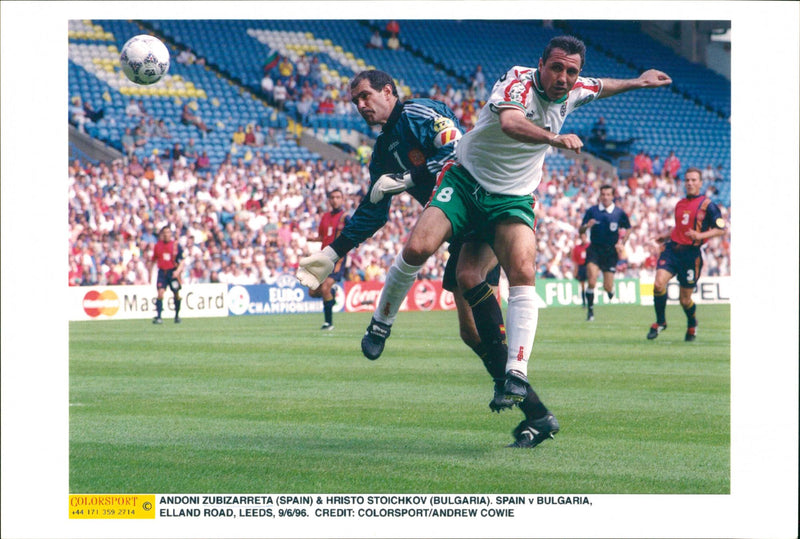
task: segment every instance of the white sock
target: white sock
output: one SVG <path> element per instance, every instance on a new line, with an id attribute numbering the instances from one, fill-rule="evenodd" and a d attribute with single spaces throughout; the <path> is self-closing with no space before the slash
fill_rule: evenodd
<path id="1" fill-rule="evenodd" d="M 414 282 L 422 266 L 413 266 L 406 263 L 403 258 L 402 251 L 397 256 L 393 264 L 389 270 L 377 305 L 374 313 L 373 318 L 378 321 L 389 325 L 393 324 L 402 303 Z"/>
<path id="2" fill-rule="evenodd" d="M 515 370 L 527 376 L 528 361 L 530 357 L 538 322 L 538 308 L 536 300 L 535 286 L 514 286 L 509 288 L 506 328 L 506 333 L 508 345 L 508 355 L 506 367 L 506 371 Z"/>

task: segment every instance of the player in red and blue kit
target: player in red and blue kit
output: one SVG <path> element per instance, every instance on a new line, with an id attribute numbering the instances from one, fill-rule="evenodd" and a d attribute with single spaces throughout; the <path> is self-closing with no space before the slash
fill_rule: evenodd
<path id="1" fill-rule="evenodd" d="M 320 241 L 322 248 L 329 246 L 338 237 L 350 218 L 343 209 L 344 199 L 343 192 L 337 188 L 330 190 L 327 196 L 330 210 L 322 215 L 318 227 L 318 236 L 311 241 Z M 346 254 L 336 262 L 332 271 L 317 288 L 310 290 L 309 294 L 313 297 L 319 297 L 323 298 L 324 323 L 321 327 L 322 330 L 333 330 L 332 310 L 336 302 L 334 292 L 336 283 L 344 277 L 346 262 Z"/>
<path id="2" fill-rule="evenodd" d="M 677 276 L 680 288 L 679 299 L 687 318 L 686 341 L 695 341 L 697 327 L 696 306 L 691 297 L 703 266 L 701 247 L 709 238 L 725 235 L 725 224 L 717 205 L 700 193 L 702 182 L 701 170 L 690 167 L 685 174 L 685 183 L 686 197 L 678 202 L 675 209 L 675 225 L 670 234 L 657 238 L 657 241 L 666 243 L 658 261 L 653 293 L 656 321 L 651 327 L 647 335 L 648 340 L 655 339 L 667 326 L 665 314 L 667 300 L 666 289 L 667 283 L 673 276 Z"/>
<path id="3" fill-rule="evenodd" d="M 585 292 L 587 307 L 587 320 L 591 322 L 594 318 L 594 292 L 599 274 L 603 272 L 603 285 L 609 299 L 613 298 L 614 275 L 619 258 L 631 226 L 628 216 L 623 210 L 614 204 L 614 188 L 610 185 L 604 185 L 600 188 L 599 203 L 591 207 L 585 212 L 579 232 L 583 234 L 589 229 L 590 239 L 586 260 L 588 285 Z"/>
<path id="4" fill-rule="evenodd" d="M 179 292 L 181 288 L 181 275 L 183 267 L 183 251 L 178 241 L 173 239 L 173 234 L 169 226 L 164 226 L 159 233 L 159 241 L 155 244 L 148 274 L 152 274 L 153 266 L 158 267 L 156 308 L 157 314 L 153 320 L 154 324 L 162 324 L 163 300 L 164 294 L 167 287 L 172 291 L 175 305 L 174 323 L 181 323 L 179 313 L 181 305 L 181 298 Z"/>

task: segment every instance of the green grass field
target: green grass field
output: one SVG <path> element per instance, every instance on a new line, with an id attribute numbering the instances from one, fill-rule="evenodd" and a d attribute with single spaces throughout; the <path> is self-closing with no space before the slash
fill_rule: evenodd
<path id="1" fill-rule="evenodd" d="M 561 433 L 531 451 L 504 448 L 522 415 L 517 409 L 498 415 L 489 412 L 492 384 L 479 359 L 459 340 L 455 312 L 401 313 L 383 356 L 373 363 L 361 356 L 359 343 L 370 314 L 337 314 L 334 332 L 320 332 L 321 314 L 193 319 L 153 327 L 149 320 L 70 323 L 70 489 L 71 493 L 730 493 L 730 306 L 699 305 L 700 332 L 695 343 L 684 343 L 685 317 L 677 305 L 668 306 L 669 329 L 653 342 L 644 338 L 653 315 L 651 306 L 598 307 L 595 322 L 586 323 L 581 308 L 542 309 L 529 374 L 533 385 L 560 421 Z"/>

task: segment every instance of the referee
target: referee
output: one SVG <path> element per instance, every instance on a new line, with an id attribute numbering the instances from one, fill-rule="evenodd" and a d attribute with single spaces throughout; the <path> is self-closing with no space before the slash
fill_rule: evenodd
<path id="1" fill-rule="evenodd" d="M 586 253 L 587 285 L 586 291 L 587 315 L 587 321 L 594 321 L 594 292 L 600 270 L 603 274 L 603 286 L 608 296 L 609 300 L 613 298 L 614 275 L 619 258 L 631 227 L 627 214 L 621 209 L 615 206 L 614 201 L 615 192 L 611 185 L 603 185 L 600 189 L 599 204 L 591 207 L 585 212 L 579 231 L 581 235 L 589 231 L 590 243 Z"/>

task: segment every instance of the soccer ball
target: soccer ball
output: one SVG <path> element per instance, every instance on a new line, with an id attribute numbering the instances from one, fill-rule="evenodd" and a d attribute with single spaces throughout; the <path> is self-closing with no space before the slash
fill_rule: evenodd
<path id="1" fill-rule="evenodd" d="M 167 47 L 158 39 L 152 36 L 144 34 L 133 37 L 124 44 L 120 56 L 120 63 L 122 70 L 129 80 L 137 84 L 144 85 L 154 84 L 166 74 L 169 68 L 170 58 Z"/>

